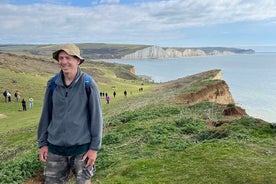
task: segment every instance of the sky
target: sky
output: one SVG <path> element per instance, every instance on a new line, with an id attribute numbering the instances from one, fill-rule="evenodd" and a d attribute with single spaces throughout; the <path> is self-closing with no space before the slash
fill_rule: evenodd
<path id="1" fill-rule="evenodd" d="M 253 49 L 257 51 L 271 51 L 276 52 L 276 0 L 66 0 L 0 0 L 0 44 L 48 44 L 71 43 L 101 43 L 124 44 L 132 44 L 155 45 L 163 47 L 211 47 L 215 46 L 230 47 L 235 47 L 247 49 Z"/>

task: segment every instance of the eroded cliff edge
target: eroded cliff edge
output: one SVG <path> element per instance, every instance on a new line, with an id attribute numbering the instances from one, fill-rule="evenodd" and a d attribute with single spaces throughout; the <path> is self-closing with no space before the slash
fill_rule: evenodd
<path id="1" fill-rule="evenodd" d="M 236 105 L 229 88 L 228 84 L 223 80 L 222 71 L 218 69 L 200 73 L 182 78 L 158 84 L 157 88 L 154 91 L 158 97 L 157 98 L 165 103 L 171 103 L 181 105 L 194 105 L 201 102 L 213 102 L 220 105 L 225 107 L 223 112 L 220 113 L 227 117 L 227 121 L 240 118 L 247 115 L 246 111 L 242 108 Z"/>

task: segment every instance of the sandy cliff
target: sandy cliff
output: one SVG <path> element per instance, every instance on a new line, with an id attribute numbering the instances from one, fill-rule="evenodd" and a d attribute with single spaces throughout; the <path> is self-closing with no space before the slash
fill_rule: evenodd
<path id="1" fill-rule="evenodd" d="M 228 85 L 223 79 L 222 70 L 212 70 L 193 75 L 159 84 L 155 91 L 159 96 L 160 100 L 164 99 L 165 102 L 175 103 L 179 105 L 193 105 L 202 102 L 213 102 L 225 107 L 223 112 L 221 112 L 225 117 L 225 119 L 219 123 L 231 122 L 231 120 L 238 119 L 242 117 L 247 115 L 246 111 L 240 107 L 235 105 L 235 101 L 233 98 Z M 161 95 L 160 90 L 164 95 L 164 96 Z M 209 122 L 212 124 L 213 122 Z M 203 82 L 206 81 L 206 83 Z"/>
<path id="2" fill-rule="evenodd" d="M 178 104 L 189 104 L 189 105 L 198 103 L 204 101 L 214 102 L 220 104 L 234 104 L 235 102 L 227 84 L 223 79 L 222 72 L 221 70 L 212 70 L 204 72 L 188 76 L 174 80 L 158 84 L 158 86 L 155 91 L 159 95 L 161 91 L 165 94 L 164 98 L 170 98 Z M 171 96 L 167 94 L 172 94 Z"/>
<path id="3" fill-rule="evenodd" d="M 235 102 L 229 90 L 229 88 L 225 81 L 224 82 L 223 80 L 216 83 L 207 85 L 205 86 L 200 90 L 196 92 L 187 94 L 182 94 L 176 97 L 175 99 L 176 103 L 181 104 L 189 104 L 189 105 L 204 101 L 213 102 L 220 104 L 234 104 Z"/>

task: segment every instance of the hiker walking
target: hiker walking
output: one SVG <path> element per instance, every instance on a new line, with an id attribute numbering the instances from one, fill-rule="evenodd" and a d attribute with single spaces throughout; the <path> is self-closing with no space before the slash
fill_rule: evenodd
<path id="1" fill-rule="evenodd" d="M 27 110 L 26 106 L 26 102 L 24 98 L 23 98 L 21 102 L 22 104 L 23 111 L 26 111 Z"/>
<path id="2" fill-rule="evenodd" d="M 61 70 L 57 76 L 53 78 L 48 81 L 44 99 L 44 104 L 38 128 L 39 157 L 41 162 L 46 162 L 46 166 L 44 172 L 44 179 L 46 184 L 59 183 L 64 183 L 68 177 L 71 169 L 76 177 L 76 183 L 88 184 L 95 171 L 95 164 L 98 150 L 101 148 L 103 122 L 101 105 L 98 87 L 95 81 L 87 74 L 83 72 L 79 66 L 85 61 L 80 55 L 80 50 L 75 44 L 66 44 L 60 46 L 58 50 L 53 53 L 53 58 L 58 61 Z M 90 80 L 86 82 L 87 75 Z M 55 86 L 54 91 L 52 86 Z M 52 84 L 54 78 L 56 79 Z M 88 91 L 86 88 L 88 85 Z"/>
<path id="3" fill-rule="evenodd" d="M 34 104 L 34 99 L 30 97 L 29 98 L 29 109 L 32 109 Z"/>
<path id="4" fill-rule="evenodd" d="M 8 95 L 7 97 L 8 91 L 9 90 L 5 90 L 3 93 L 3 95 L 6 103 L 8 100 Z"/>
<path id="5" fill-rule="evenodd" d="M 110 96 L 108 94 L 106 97 L 106 103 L 109 104 L 110 98 Z"/>
<path id="6" fill-rule="evenodd" d="M 11 94 L 8 90 L 7 92 L 7 96 L 8 102 L 11 102 Z"/>
<path id="7" fill-rule="evenodd" d="M 17 89 L 14 95 L 16 99 L 16 102 L 19 102 L 20 98 L 20 94 L 18 90 Z"/>
<path id="8" fill-rule="evenodd" d="M 113 95 L 115 99 L 116 96 L 116 92 L 114 90 Z"/>

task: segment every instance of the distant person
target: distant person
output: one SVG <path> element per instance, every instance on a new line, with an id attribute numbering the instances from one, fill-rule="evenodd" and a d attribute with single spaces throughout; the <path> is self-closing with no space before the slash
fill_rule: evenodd
<path id="1" fill-rule="evenodd" d="M 18 90 L 17 89 L 14 95 L 16 99 L 16 102 L 19 102 L 20 98 L 20 94 Z"/>
<path id="2" fill-rule="evenodd" d="M 26 111 L 27 110 L 26 106 L 26 102 L 24 98 L 23 98 L 21 102 L 22 104 L 23 111 Z"/>
<path id="3" fill-rule="evenodd" d="M 116 96 L 116 92 L 114 90 L 113 95 L 115 99 Z"/>
<path id="4" fill-rule="evenodd" d="M 127 91 L 125 89 L 124 94 L 124 96 L 127 97 Z"/>
<path id="5" fill-rule="evenodd" d="M 106 103 L 109 104 L 110 98 L 110 96 L 108 94 L 106 97 Z"/>
<path id="6" fill-rule="evenodd" d="M 101 104 L 98 87 L 95 81 L 79 67 L 84 61 L 80 54 L 79 48 L 73 44 L 66 44 L 60 46 L 58 50 L 53 53 L 53 58 L 57 60 L 61 70 L 57 75 L 48 81 L 44 99 L 44 104 L 38 128 L 38 133 L 39 157 L 41 162 L 46 162 L 44 173 L 44 179 L 46 184 L 61 183 L 65 183 L 71 170 L 76 178 L 76 183 L 81 184 L 88 184 L 95 171 L 95 164 L 98 150 L 101 148 L 103 123 Z"/>
<path id="7" fill-rule="evenodd" d="M 29 109 L 32 109 L 34 104 L 34 99 L 30 97 L 29 98 Z"/>
<path id="8" fill-rule="evenodd" d="M 8 91 L 9 90 L 5 90 L 3 93 L 3 95 L 6 103 L 8 100 L 8 95 L 7 97 Z"/>
<path id="9" fill-rule="evenodd" d="M 8 90 L 7 93 L 8 102 L 11 102 L 11 94 Z"/>

